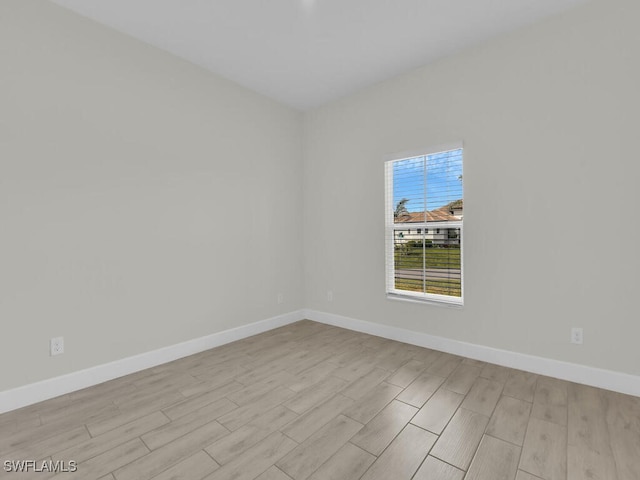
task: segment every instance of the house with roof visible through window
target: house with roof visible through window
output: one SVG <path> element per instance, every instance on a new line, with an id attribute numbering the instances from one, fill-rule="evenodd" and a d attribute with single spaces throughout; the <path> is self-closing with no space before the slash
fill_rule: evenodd
<path id="1" fill-rule="evenodd" d="M 414 241 L 413 245 L 420 245 L 424 242 L 425 246 L 442 247 L 460 247 L 460 228 L 451 224 L 463 220 L 463 200 L 459 199 L 434 210 L 418 212 L 408 212 L 397 216 L 394 220 L 394 224 L 401 224 L 407 228 L 395 228 L 394 245 L 403 245 Z"/>

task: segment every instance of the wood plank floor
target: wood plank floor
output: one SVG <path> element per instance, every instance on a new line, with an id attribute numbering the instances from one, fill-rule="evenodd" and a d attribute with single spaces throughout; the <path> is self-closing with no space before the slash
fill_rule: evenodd
<path id="1" fill-rule="evenodd" d="M 0 478 L 139 480 L 201 479 L 214 480 L 354 480 L 361 479 L 400 480 L 640 480 L 640 398 L 629 396 L 506 368 L 309 321 L 303 321 L 80 391 L 0 415 Z M 7 473 L 5 461 L 34 460 L 42 470 L 42 462 L 77 461 L 77 472 Z"/>

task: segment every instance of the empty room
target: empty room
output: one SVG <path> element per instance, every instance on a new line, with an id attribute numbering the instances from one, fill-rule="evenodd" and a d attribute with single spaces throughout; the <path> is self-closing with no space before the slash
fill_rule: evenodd
<path id="1" fill-rule="evenodd" d="M 640 325 L 633 299 L 638 286 L 640 227 L 634 208 L 640 207 L 640 165 L 634 142 L 640 128 L 640 2 L 629 0 L 163 0 L 0 0 L 0 478 L 74 480 L 640 480 Z"/>

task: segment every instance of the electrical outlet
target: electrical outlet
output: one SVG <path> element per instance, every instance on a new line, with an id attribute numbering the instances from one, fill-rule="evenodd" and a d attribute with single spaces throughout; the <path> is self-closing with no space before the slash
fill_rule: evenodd
<path id="1" fill-rule="evenodd" d="M 581 328 L 575 327 L 571 329 L 571 343 L 576 344 L 583 344 L 583 329 Z"/>
<path id="2" fill-rule="evenodd" d="M 333 300 L 333 292 L 330 290 L 328 290 L 327 293 L 327 301 L 332 302 Z"/>
<path id="3" fill-rule="evenodd" d="M 278 293 L 277 296 L 277 302 L 278 304 L 282 304 L 284 301 L 284 297 L 283 293 Z"/>
<path id="4" fill-rule="evenodd" d="M 53 356 L 59 355 L 64 353 L 64 338 L 62 337 L 54 337 L 56 338 L 51 338 L 50 343 L 50 355 Z"/>

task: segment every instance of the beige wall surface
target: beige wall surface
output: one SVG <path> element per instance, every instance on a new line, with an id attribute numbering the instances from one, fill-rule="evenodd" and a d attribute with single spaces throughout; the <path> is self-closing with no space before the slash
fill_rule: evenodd
<path id="1" fill-rule="evenodd" d="M 165 53 L 41 0 L 3 0 L 0 4 L 0 292 L 0 391 L 185 341 L 302 308 L 301 187 L 301 118 L 300 114 Z M 48 339 L 62 335 L 65 339 L 65 355 L 49 358 Z M 282 305 L 276 302 L 279 291 L 285 296 Z"/>
<path id="2" fill-rule="evenodd" d="M 317 109 L 305 116 L 304 225 L 306 304 L 309 308 L 492 347 L 640 375 L 638 308 L 635 301 L 640 265 L 640 225 L 634 212 L 640 205 L 640 167 L 635 143 L 640 125 L 640 31 L 637 27 L 640 3 L 629 0 L 600 1 L 575 9 Z M 465 226 L 464 230 L 465 306 L 461 309 L 398 302 L 385 299 L 383 162 L 388 154 L 455 142 L 464 141 Z M 584 345 L 569 344 L 570 327 L 584 327 Z M 327 301 L 327 290 L 333 291 L 333 302 Z"/>

